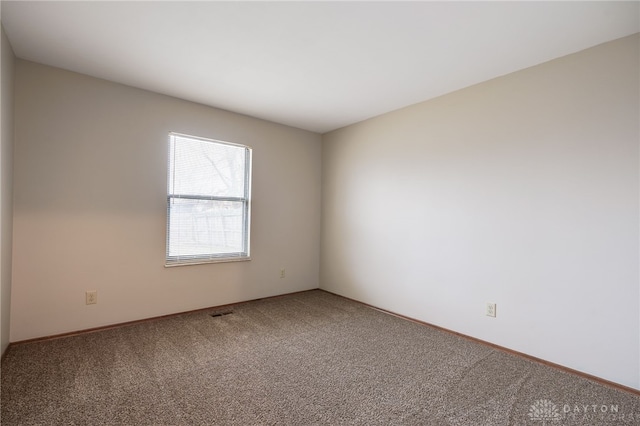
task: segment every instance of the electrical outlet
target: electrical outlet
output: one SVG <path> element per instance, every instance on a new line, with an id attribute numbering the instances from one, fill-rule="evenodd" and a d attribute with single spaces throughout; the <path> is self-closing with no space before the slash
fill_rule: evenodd
<path id="1" fill-rule="evenodd" d="M 86 305 L 95 304 L 97 304 L 97 291 L 95 290 L 91 291 L 86 291 Z"/>
<path id="2" fill-rule="evenodd" d="M 494 303 L 487 303 L 486 306 L 486 315 L 492 317 L 496 317 L 496 304 Z"/>
<path id="3" fill-rule="evenodd" d="M 285 278 L 285 268 L 281 268 L 280 271 L 280 278 Z"/>

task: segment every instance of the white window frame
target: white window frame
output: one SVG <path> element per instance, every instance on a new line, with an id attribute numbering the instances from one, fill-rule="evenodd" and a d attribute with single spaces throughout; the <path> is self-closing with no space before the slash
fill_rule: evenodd
<path id="1" fill-rule="evenodd" d="M 165 267 L 211 263 L 251 260 L 250 253 L 250 234 L 251 200 L 252 154 L 252 150 L 249 146 L 223 141 L 178 133 L 170 131 L 168 145 L 167 190 L 167 214 Z M 199 254 L 171 256 L 170 251 L 170 242 L 171 206 L 173 199 L 184 199 L 243 202 L 243 251 L 219 253 L 213 252 L 205 255 Z M 244 197 L 236 197 L 205 196 L 192 194 L 175 194 L 171 193 L 172 165 L 172 157 L 171 150 L 174 145 L 175 137 L 191 139 L 214 144 L 238 147 L 245 149 Z"/>

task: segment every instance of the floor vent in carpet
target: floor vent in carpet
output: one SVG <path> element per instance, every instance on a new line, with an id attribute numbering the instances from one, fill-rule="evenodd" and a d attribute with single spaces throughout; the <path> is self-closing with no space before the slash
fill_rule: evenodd
<path id="1" fill-rule="evenodd" d="M 221 311 L 219 312 L 215 312 L 210 314 L 211 317 L 219 317 L 229 315 L 233 313 L 233 311 Z"/>

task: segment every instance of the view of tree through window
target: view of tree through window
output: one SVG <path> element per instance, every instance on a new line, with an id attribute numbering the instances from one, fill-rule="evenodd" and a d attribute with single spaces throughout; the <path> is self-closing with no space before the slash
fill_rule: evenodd
<path id="1" fill-rule="evenodd" d="M 166 262 L 168 265 L 249 258 L 249 233 L 251 149 L 245 146 L 171 133 L 169 139 L 168 207 Z"/>

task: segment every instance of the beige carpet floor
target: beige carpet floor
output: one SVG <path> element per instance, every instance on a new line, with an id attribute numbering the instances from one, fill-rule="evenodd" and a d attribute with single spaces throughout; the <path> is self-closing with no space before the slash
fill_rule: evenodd
<path id="1" fill-rule="evenodd" d="M 447 333 L 398 318 L 331 294 L 318 290 L 235 305 L 231 314 L 213 317 L 207 312 L 192 313 L 76 336 L 12 346 L 1 364 L 1 425 L 463 425 L 640 425 L 640 397 Z"/>

